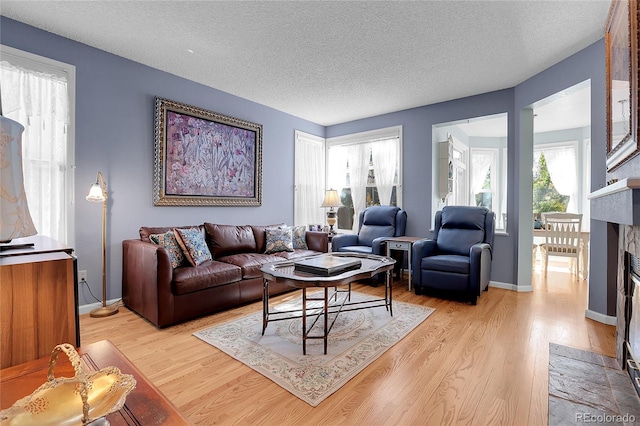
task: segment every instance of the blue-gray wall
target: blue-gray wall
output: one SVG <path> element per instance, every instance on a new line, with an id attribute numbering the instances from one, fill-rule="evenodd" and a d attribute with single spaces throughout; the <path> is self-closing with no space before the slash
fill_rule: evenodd
<path id="1" fill-rule="evenodd" d="M 591 188 L 594 190 L 604 186 L 606 177 L 605 165 L 606 115 L 604 53 L 604 41 L 601 40 L 511 89 L 499 91 L 336 125 L 327 128 L 326 138 L 395 125 L 403 125 L 403 206 L 408 213 L 407 233 L 411 235 L 427 235 L 431 225 L 431 203 L 432 125 L 504 112 L 508 113 L 508 229 L 506 234 L 496 236 L 494 258 L 500 260 L 493 263 L 492 281 L 528 287 L 531 283 L 531 240 L 520 246 L 529 248 L 526 253 L 519 254 L 526 257 L 522 271 L 518 275 L 518 240 L 521 234 L 532 240 L 531 190 L 523 196 L 520 185 L 531 187 L 533 136 L 521 143 L 520 111 L 538 101 L 586 80 L 591 80 L 591 161 L 592 165 Z M 615 316 L 615 293 L 608 290 L 616 283 L 607 282 L 607 270 L 617 266 L 607 264 L 604 253 L 611 248 L 606 245 L 606 223 L 591 220 L 590 272 L 589 277 L 589 310 L 605 315 Z M 522 181 L 521 175 L 528 176 L 528 181 Z"/>
<path id="2" fill-rule="evenodd" d="M 90 186 L 95 181 L 97 171 L 102 171 L 109 189 L 107 244 L 108 272 L 108 300 L 121 297 L 122 243 L 123 239 L 138 238 L 138 228 L 143 225 L 163 226 L 200 224 L 206 221 L 227 224 L 267 224 L 293 221 L 294 151 L 294 131 L 299 130 L 324 137 L 324 127 L 273 109 L 137 63 L 0 16 L 0 39 L 2 44 L 76 66 L 75 205 L 76 222 L 75 247 L 79 269 L 88 269 L 88 280 L 96 297 L 101 295 L 101 206 L 84 201 Z M 156 96 L 162 97 L 257 123 L 263 124 L 263 194 L 261 207 L 154 207 L 152 199 L 154 140 L 154 100 Z M 89 295 L 81 292 L 80 305 L 93 302 Z"/>
<path id="3" fill-rule="evenodd" d="M 108 299 L 121 297 L 121 240 L 138 236 L 138 228 L 143 225 L 176 225 L 199 224 L 205 221 L 231 224 L 293 222 L 294 129 L 325 137 L 331 137 L 397 125 L 403 125 L 403 207 L 408 213 L 407 234 L 421 236 L 429 236 L 431 203 L 432 125 L 443 122 L 507 112 L 509 128 L 508 136 L 509 174 L 508 203 L 509 233 L 496 238 L 495 259 L 492 280 L 518 285 L 517 254 L 519 226 L 517 158 L 526 147 L 519 146 L 517 117 L 521 108 L 584 80 L 591 79 L 592 97 L 592 189 L 604 185 L 605 178 L 603 145 L 605 140 L 604 43 L 600 41 L 514 88 L 398 112 L 328 127 L 324 127 L 273 109 L 119 57 L 0 16 L 0 40 L 6 45 L 76 66 L 76 207 L 76 251 L 80 269 L 87 269 L 94 293 L 100 289 L 100 210 L 83 199 L 98 170 L 103 172 L 109 186 L 111 198 L 108 221 Z M 152 202 L 153 108 L 155 95 L 262 124 L 264 132 L 263 151 L 263 206 L 257 207 L 154 207 Z M 604 257 L 594 256 L 604 238 L 604 224 L 592 222 L 591 268 L 589 309 L 607 315 L 616 315 L 607 306 Z M 93 302 L 88 298 L 81 298 L 80 304 Z"/>

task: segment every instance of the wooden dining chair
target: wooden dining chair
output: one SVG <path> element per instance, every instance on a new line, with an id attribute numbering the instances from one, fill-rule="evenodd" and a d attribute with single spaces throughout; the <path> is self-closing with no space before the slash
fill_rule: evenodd
<path id="1" fill-rule="evenodd" d="M 580 277 L 580 257 L 582 248 L 581 239 L 582 214 L 567 213 L 561 212 L 554 212 L 552 213 L 542 213 L 543 223 L 543 228 L 545 232 L 545 242 L 540 245 L 544 259 L 544 269 L 546 277 L 548 266 L 548 257 L 553 256 L 568 257 L 574 259 L 576 277 Z"/>

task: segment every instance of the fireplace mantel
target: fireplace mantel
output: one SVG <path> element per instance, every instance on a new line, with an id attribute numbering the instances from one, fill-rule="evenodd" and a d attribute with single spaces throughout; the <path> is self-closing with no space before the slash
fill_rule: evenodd
<path id="1" fill-rule="evenodd" d="M 620 224 L 631 225 L 640 225 L 640 178 L 626 178 L 591 193 L 588 197 L 591 201 L 591 219 Z"/>

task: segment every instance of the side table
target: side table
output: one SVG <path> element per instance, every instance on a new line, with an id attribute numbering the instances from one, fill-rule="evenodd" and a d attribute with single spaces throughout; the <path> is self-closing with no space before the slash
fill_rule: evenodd
<path id="1" fill-rule="evenodd" d="M 386 246 L 386 256 L 390 258 L 390 251 L 393 250 L 403 251 L 407 253 L 408 261 L 408 269 L 409 273 L 408 284 L 408 290 L 411 291 L 412 277 L 412 247 L 414 242 L 424 239 L 424 237 L 399 236 L 401 237 L 395 237 L 389 238 L 385 240 Z"/>
<path id="2" fill-rule="evenodd" d="M 123 374 L 132 374 L 136 380 L 136 388 L 127 396 L 125 404 L 122 409 L 105 417 L 112 426 L 129 425 L 190 425 L 189 421 L 181 414 L 172 402 L 167 399 L 108 339 L 77 348 L 82 361 L 85 372 L 96 371 L 108 366 L 113 366 L 119 368 Z M 49 356 L 0 370 L 0 409 L 10 408 L 17 400 L 30 394 L 41 385 L 46 383 L 50 357 Z M 55 377 L 74 377 L 74 370 L 69 360 L 61 355 L 56 365 Z"/>

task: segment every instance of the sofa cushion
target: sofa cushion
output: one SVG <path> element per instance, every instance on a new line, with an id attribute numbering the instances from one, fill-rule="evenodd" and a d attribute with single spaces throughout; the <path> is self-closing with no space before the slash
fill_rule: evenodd
<path id="1" fill-rule="evenodd" d="M 175 268 L 173 275 L 173 292 L 176 294 L 186 294 L 196 291 L 240 281 L 242 278 L 242 272 L 239 267 L 228 263 L 220 262 L 213 260 L 206 260 L 197 267 L 191 266 L 186 266 Z"/>
<path id="2" fill-rule="evenodd" d="M 205 241 L 204 236 L 199 228 L 183 229 L 174 228 L 176 239 L 189 263 L 194 266 L 198 266 L 205 261 L 212 259 L 210 251 Z"/>
<path id="3" fill-rule="evenodd" d="M 274 255 L 254 253 L 245 253 L 243 254 L 236 254 L 220 258 L 219 261 L 231 264 L 241 268 L 242 272 L 242 278 L 245 279 L 259 278 L 263 276 L 261 271 L 262 265 L 269 263 L 287 260 L 283 257 Z"/>
<path id="4" fill-rule="evenodd" d="M 306 241 L 306 226 L 291 226 L 293 248 L 296 249 L 308 249 Z"/>
<path id="5" fill-rule="evenodd" d="M 284 251 L 291 252 L 293 251 L 292 233 L 290 228 L 278 228 L 276 229 L 268 229 L 265 231 L 266 235 L 265 254 L 275 253 Z"/>
<path id="6" fill-rule="evenodd" d="M 192 226 L 182 226 L 176 227 L 172 226 L 166 227 L 141 227 L 139 230 L 140 239 L 145 242 L 151 242 L 149 238 L 151 234 L 162 234 L 171 231 L 176 228 L 181 229 L 199 228 L 200 230 L 204 232 L 204 227 L 201 225 L 194 225 Z"/>
<path id="7" fill-rule="evenodd" d="M 184 263 L 185 259 L 182 249 L 178 243 L 176 239 L 174 231 L 171 230 L 164 233 L 158 234 L 150 234 L 149 237 L 150 241 L 165 248 L 167 251 L 173 268 L 180 266 Z"/>
<path id="8" fill-rule="evenodd" d="M 470 260 L 469 256 L 453 255 L 437 255 L 435 256 L 430 256 L 422 258 L 420 268 L 426 270 L 432 270 L 444 272 L 463 274 L 468 275 L 470 271 Z"/>
<path id="9" fill-rule="evenodd" d="M 283 222 L 282 224 L 264 225 L 251 225 L 255 240 L 256 244 L 256 253 L 264 253 L 265 249 L 266 237 L 265 231 L 268 229 L 273 229 L 282 228 L 286 226 Z"/>
<path id="10" fill-rule="evenodd" d="M 256 253 L 256 241 L 251 227 L 247 225 L 242 226 L 232 225 L 223 225 L 208 223 L 204 224 L 209 241 L 211 252 L 214 258 L 218 258 L 238 253 Z"/>

